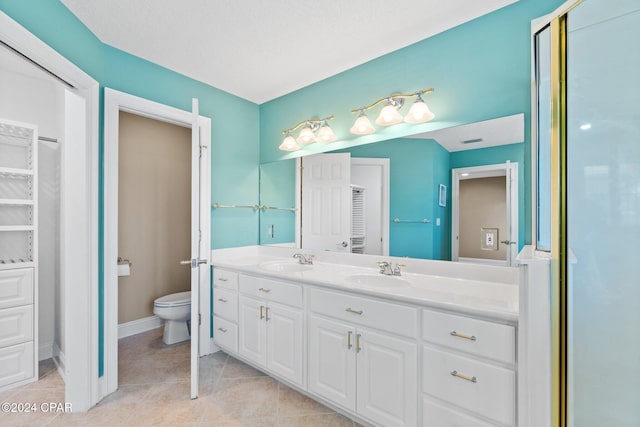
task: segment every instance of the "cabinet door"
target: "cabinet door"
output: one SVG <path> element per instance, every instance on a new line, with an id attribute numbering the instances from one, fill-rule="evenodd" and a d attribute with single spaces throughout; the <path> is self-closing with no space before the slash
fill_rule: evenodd
<path id="1" fill-rule="evenodd" d="M 417 424 L 417 344 L 412 342 L 363 328 L 358 328 L 356 341 L 357 359 L 357 410 L 360 414 L 385 426 L 413 426 Z"/>
<path id="2" fill-rule="evenodd" d="M 239 296 L 239 337 L 238 350 L 240 354 L 250 360 L 263 366 L 266 366 L 266 324 L 265 319 L 266 305 L 264 302 L 250 298 Z"/>
<path id="3" fill-rule="evenodd" d="M 302 311 L 290 308 L 274 303 L 270 303 L 267 309 L 266 315 L 267 333 L 267 367 L 272 371 L 299 385 L 303 386 L 303 362 L 304 358 L 303 333 L 303 316 Z"/>
<path id="4" fill-rule="evenodd" d="M 317 317 L 309 316 L 309 356 L 308 360 L 309 378 L 309 390 L 349 410 L 355 410 L 356 398 L 356 364 L 355 341 L 355 329 L 347 324 Z"/>

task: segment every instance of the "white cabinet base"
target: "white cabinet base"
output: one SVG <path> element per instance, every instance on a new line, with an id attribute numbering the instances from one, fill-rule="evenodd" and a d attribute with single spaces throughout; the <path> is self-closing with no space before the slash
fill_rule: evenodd
<path id="1" fill-rule="evenodd" d="M 34 373 L 34 352 L 33 341 L 12 346 L 6 347 L 0 349 L 0 385 L 0 391 L 15 387 L 19 383 L 35 381 L 37 379 Z"/>

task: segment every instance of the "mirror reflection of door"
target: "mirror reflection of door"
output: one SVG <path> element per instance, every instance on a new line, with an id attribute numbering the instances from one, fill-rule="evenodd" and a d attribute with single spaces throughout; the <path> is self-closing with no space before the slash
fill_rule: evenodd
<path id="1" fill-rule="evenodd" d="M 513 171 L 517 164 L 506 163 L 506 164 L 473 168 L 453 169 L 453 207 L 452 260 L 459 261 L 504 265 L 511 265 L 517 251 L 517 194 L 513 195 L 511 191 L 517 191 L 517 185 L 512 184 L 516 175 Z"/>
<path id="2" fill-rule="evenodd" d="M 349 153 L 335 153 L 331 154 L 319 154 L 306 157 L 302 160 L 301 248 L 308 249 L 380 255 L 388 255 L 388 216 L 389 204 L 388 193 L 389 159 L 351 158 Z"/>

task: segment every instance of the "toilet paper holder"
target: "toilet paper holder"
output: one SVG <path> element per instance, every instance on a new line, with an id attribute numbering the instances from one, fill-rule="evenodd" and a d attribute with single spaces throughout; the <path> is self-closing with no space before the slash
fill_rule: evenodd
<path id="1" fill-rule="evenodd" d="M 123 259 L 122 257 L 118 257 L 117 260 L 117 264 L 119 265 L 123 265 L 127 264 L 130 268 L 132 266 L 132 262 L 131 261 L 127 259 Z"/>

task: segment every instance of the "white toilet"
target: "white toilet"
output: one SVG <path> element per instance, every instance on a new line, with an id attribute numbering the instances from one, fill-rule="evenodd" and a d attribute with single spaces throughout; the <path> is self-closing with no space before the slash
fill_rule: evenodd
<path id="1" fill-rule="evenodd" d="M 163 340 L 164 344 L 173 344 L 190 339 L 190 329 L 189 324 L 191 313 L 191 291 L 186 291 L 167 295 L 159 298 L 154 301 L 154 306 L 153 313 L 165 321 Z"/>

